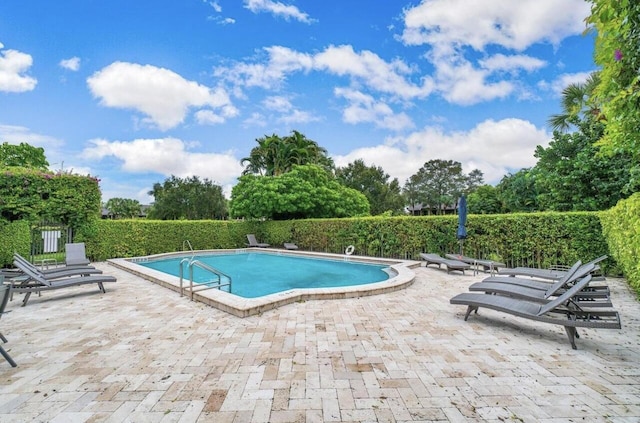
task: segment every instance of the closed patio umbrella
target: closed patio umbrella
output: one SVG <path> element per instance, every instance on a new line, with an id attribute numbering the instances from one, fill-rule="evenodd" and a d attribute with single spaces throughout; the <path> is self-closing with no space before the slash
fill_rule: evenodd
<path id="1" fill-rule="evenodd" d="M 456 236 L 460 243 L 460 255 L 463 255 L 463 240 L 467 238 L 467 233 L 465 225 L 466 225 L 467 213 L 467 205 L 465 196 L 464 195 L 460 197 L 458 205 L 458 226 Z"/>

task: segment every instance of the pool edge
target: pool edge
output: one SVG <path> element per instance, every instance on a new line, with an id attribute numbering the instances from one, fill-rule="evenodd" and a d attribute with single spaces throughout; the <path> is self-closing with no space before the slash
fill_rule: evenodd
<path id="1" fill-rule="evenodd" d="M 354 256 L 306 251 L 294 251 L 275 249 L 265 249 L 243 248 L 231 250 L 199 250 L 198 254 L 221 252 L 245 251 L 268 252 L 282 255 L 301 256 L 336 259 L 370 263 L 372 262 L 386 264 L 396 272 L 395 276 L 385 281 L 362 285 L 355 285 L 344 287 L 297 289 L 276 293 L 257 298 L 242 298 L 216 289 L 212 289 L 193 293 L 193 299 L 220 310 L 242 318 L 258 314 L 300 301 L 355 298 L 365 296 L 378 295 L 403 289 L 411 285 L 415 279 L 415 274 L 412 269 L 420 266 L 420 261 L 400 260 L 360 256 Z M 140 261 L 175 256 L 188 256 L 189 252 L 178 252 L 152 255 L 143 257 L 108 259 L 107 263 L 144 279 L 180 293 L 179 278 L 148 268 L 135 264 Z M 192 296 L 188 291 L 187 295 Z"/>

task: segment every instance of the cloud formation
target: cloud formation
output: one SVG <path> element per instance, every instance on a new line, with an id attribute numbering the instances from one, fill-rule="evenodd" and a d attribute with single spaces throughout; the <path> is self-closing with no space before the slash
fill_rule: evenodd
<path id="1" fill-rule="evenodd" d="M 80 58 L 76 57 L 72 57 L 72 58 L 61 60 L 59 64 L 62 68 L 73 71 L 78 71 L 80 67 Z"/>
<path id="2" fill-rule="evenodd" d="M 37 79 L 25 74 L 32 65 L 33 61 L 31 55 L 12 49 L 0 50 L 0 87 L 0 91 L 17 93 L 31 91 L 37 86 Z M 0 42 L 0 49 L 5 46 Z"/>
<path id="3" fill-rule="evenodd" d="M 336 166 L 344 166 L 357 159 L 362 159 L 369 165 L 382 166 L 390 176 L 398 178 L 401 185 L 427 161 L 437 159 L 459 161 L 463 166 L 463 170 L 467 173 L 474 169 L 480 169 L 484 174 L 485 182 L 495 184 L 505 175 L 511 171 L 535 165 L 536 161 L 533 153 L 537 145 L 547 146 L 551 137 L 549 133 L 524 120 L 512 118 L 497 121 L 485 120 L 468 131 L 445 132 L 439 127 L 427 127 L 403 137 L 389 138 L 385 144 L 357 149 L 346 155 L 334 156 Z"/>
<path id="4" fill-rule="evenodd" d="M 419 5 L 406 9 L 404 13 L 404 27 L 400 39 L 408 46 L 424 46 L 428 49 L 426 57 L 435 69 L 436 90 L 449 102 L 462 105 L 468 105 L 505 97 L 514 93 L 517 84 L 509 78 L 495 81 L 496 72 L 507 72 L 513 74 L 520 72 L 531 72 L 545 65 L 543 61 L 524 55 L 516 54 L 537 43 L 548 43 L 556 46 L 567 36 L 579 34 L 585 29 L 584 19 L 589 13 L 589 3 L 582 0 L 568 0 L 561 2 L 554 0 L 488 0 L 480 2 L 469 2 L 465 0 L 423 0 Z M 496 55 L 492 57 L 482 57 L 489 46 L 498 47 L 510 53 Z M 480 53 L 480 60 L 473 59 Z"/>
<path id="5" fill-rule="evenodd" d="M 221 88 L 210 88 L 192 81 L 187 80 L 171 70 L 154 66 L 123 62 L 115 62 L 95 73 L 86 81 L 94 97 L 99 98 L 102 106 L 136 110 L 148 116 L 143 122 L 156 126 L 163 131 L 172 128 L 183 122 L 190 108 L 199 108 L 219 110 L 218 116 L 223 120 L 237 115 L 237 110 L 232 104 L 226 91 Z"/>
<path id="6" fill-rule="evenodd" d="M 310 18 L 308 14 L 301 11 L 296 7 L 291 5 L 287 5 L 283 3 L 270 0 L 244 0 L 245 7 L 254 13 L 266 12 L 272 14 L 275 16 L 281 17 L 287 20 L 293 19 L 308 24 L 312 23 L 316 20 Z"/>
<path id="7" fill-rule="evenodd" d="M 96 139 L 89 141 L 89 146 L 82 151 L 82 158 L 89 160 L 101 160 L 108 157 L 112 157 L 119 160 L 123 171 L 134 173 L 156 173 L 166 176 L 175 175 L 179 177 L 197 176 L 209 179 L 223 185 L 233 184 L 243 169 L 238 160 L 230 153 L 206 153 L 189 151 L 197 145 L 190 145 L 179 139 L 171 137 L 157 139 L 137 139 L 130 141 L 111 141 L 103 139 Z"/>

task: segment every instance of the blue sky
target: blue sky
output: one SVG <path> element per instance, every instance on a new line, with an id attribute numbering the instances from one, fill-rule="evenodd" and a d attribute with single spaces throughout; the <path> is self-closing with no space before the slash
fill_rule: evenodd
<path id="1" fill-rule="evenodd" d="M 159 0 L 151 1 L 23 0 L 0 2 L 0 142 L 24 142 L 43 147 L 53 170 L 63 169 L 100 178 L 104 202 L 113 197 L 133 198 L 148 204 L 151 186 L 171 176 L 197 175 L 223 185 L 227 194 L 243 170 L 240 162 L 256 144 L 254 139 L 275 133 L 283 137 L 295 129 L 327 149 L 339 167 L 358 159 L 380 167 L 402 184 L 428 160 L 439 159 L 460 161 L 464 170 L 481 169 L 488 183 L 496 184 L 505 174 L 535 164 L 534 149 L 552 139 L 545 120 L 559 109 L 559 93 L 569 83 L 582 81 L 596 68 L 593 62 L 593 35 L 583 35 L 590 4 L 583 0 L 425 0 L 421 1 L 345 0 Z"/>

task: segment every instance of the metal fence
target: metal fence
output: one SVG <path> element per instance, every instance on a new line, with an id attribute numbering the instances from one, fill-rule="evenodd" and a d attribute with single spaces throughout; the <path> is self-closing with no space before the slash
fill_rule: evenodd
<path id="1" fill-rule="evenodd" d="M 30 262 L 43 264 L 64 262 L 65 256 L 65 244 L 73 242 L 73 231 L 70 226 L 57 222 L 43 221 L 36 224 L 31 227 L 31 241 Z"/>

